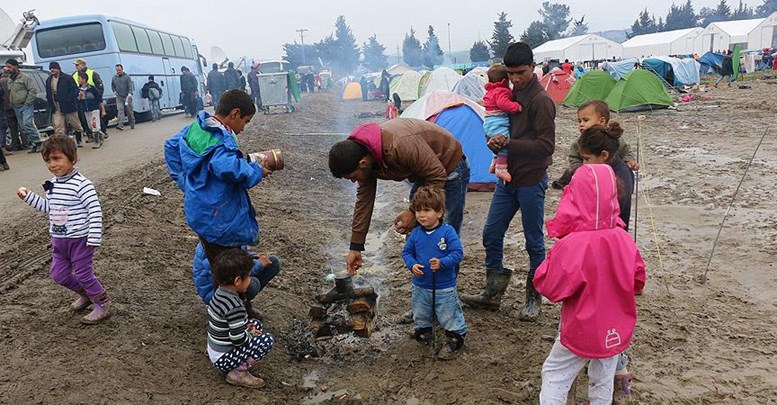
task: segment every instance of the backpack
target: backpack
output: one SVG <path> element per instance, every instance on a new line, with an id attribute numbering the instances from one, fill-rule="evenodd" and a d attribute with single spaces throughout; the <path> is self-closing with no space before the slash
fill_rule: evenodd
<path id="1" fill-rule="evenodd" d="M 161 98 L 160 90 L 154 87 L 152 87 L 148 89 L 148 98 L 151 100 L 157 100 Z"/>

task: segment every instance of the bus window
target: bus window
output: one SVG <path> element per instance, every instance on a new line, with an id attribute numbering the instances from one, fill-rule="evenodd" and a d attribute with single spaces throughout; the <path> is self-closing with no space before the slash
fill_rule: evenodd
<path id="1" fill-rule="evenodd" d="M 133 34 L 130 26 L 122 23 L 111 21 L 111 25 L 113 29 L 116 39 L 118 46 L 121 51 L 138 52 L 138 48 Z"/>
<path id="2" fill-rule="evenodd" d="M 185 55 L 183 51 L 183 46 L 179 37 L 172 35 L 171 36 L 173 45 L 176 57 L 185 57 Z"/>
<path id="3" fill-rule="evenodd" d="M 132 26 L 131 28 L 136 40 L 139 52 L 144 53 L 152 53 L 151 45 L 147 34 L 145 29 Z"/>
<path id="4" fill-rule="evenodd" d="M 37 31 L 35 35 L 39 55 L 44 58 L 56 57 L 78 53 L 102 50 L 106 49 L 106 44 L 103 34 L 101 23 L 89 23 L 78 25 L 61 27 Z"/>
<path id="5" fill-rule="evenodd" d="M 182 37 L 181 36 L 181 40 L 183 44 L 183 50 L 186 58 L 189 59 L 194 59 L 194 57 L 192 54 L 192 49 L 191 44 L 188 38 Z"/>
<path id="6" fill-rule="evenodd" d="M 169 34 L 164 33 L 160 33 L 161 38 L 164 45 L 165 53 L 167 56 L 176 57 L 175 53 L 172 40 Z"/>
<path id="7" fill-rule="evenodd" d="M 149 29 L 147 31 L 150 41 L 150 43 L 153 53 L 159 55 L 163 55 L 165 54 L 161 39 L 159 33 L 155 31 Z"/>

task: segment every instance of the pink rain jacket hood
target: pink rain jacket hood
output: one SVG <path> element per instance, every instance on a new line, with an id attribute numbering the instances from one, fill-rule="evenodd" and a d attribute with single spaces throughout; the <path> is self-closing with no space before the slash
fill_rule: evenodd
<path id="1" fill-rule="evenodd" d="M 558 206 L 557 215 L 546 223 L 549 236 L 561 239 L 550 250 L 546 259 L 535 272 L 534 287 L 543 295 L 554 302 L 562 302 L 560 335 L 560 342 L 578 356 L 585 358 L 608 358 L 626 350 L 630 346 L 637 317 L 635 294 L 641 292 L 645 282 L 645 264 L 631 236 L 623 228 L 617 197 L 616 177 L 609 164 L 582 165 L 575 173 L 569 185 L 565 188 Z"/>

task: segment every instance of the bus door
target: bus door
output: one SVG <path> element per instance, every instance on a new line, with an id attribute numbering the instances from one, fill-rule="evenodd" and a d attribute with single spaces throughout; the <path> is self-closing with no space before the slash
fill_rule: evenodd
<path id="1" fill-rule="evenodd" d="M 160 101 L 160 107 L 165 108 L 172 108 L 178 105 L 178 92 L 175 85 L 178 79 L 175 75 L 175 72 L 168 57 L 163 57 L 162 60 L 164 75 L 160 84 L 163 88 L 163 95 Z"/>

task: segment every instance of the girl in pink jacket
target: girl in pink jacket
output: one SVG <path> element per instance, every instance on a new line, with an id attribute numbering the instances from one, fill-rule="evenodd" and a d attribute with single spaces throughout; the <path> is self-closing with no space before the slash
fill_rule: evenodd
<path id="1" fill-rule="evenodd" d="M 546 222 L 548 235 L 559 239 L 535 274 L 534 283 L 536 290 L 553 302 L 562 302 L 560 332 L 542 368 L 541 404 L 564 404 L 573 381 L 581 369 L 588 363 L 589 388 L 588 397 L 591 404 L 610 404 L 613 396 L 613 382 L 619 354 L 628 348 L 631 342 L 637 318 L 635 294 L 641 292 L 645 282 L 645 265 L 634 241 L 623 228 L 624 224 L 619 215 L 617 179 L 611 167 L 604 164 L 586 164 L 576 171 L 569 185 L 564 189 L 555 218 Z"/>

